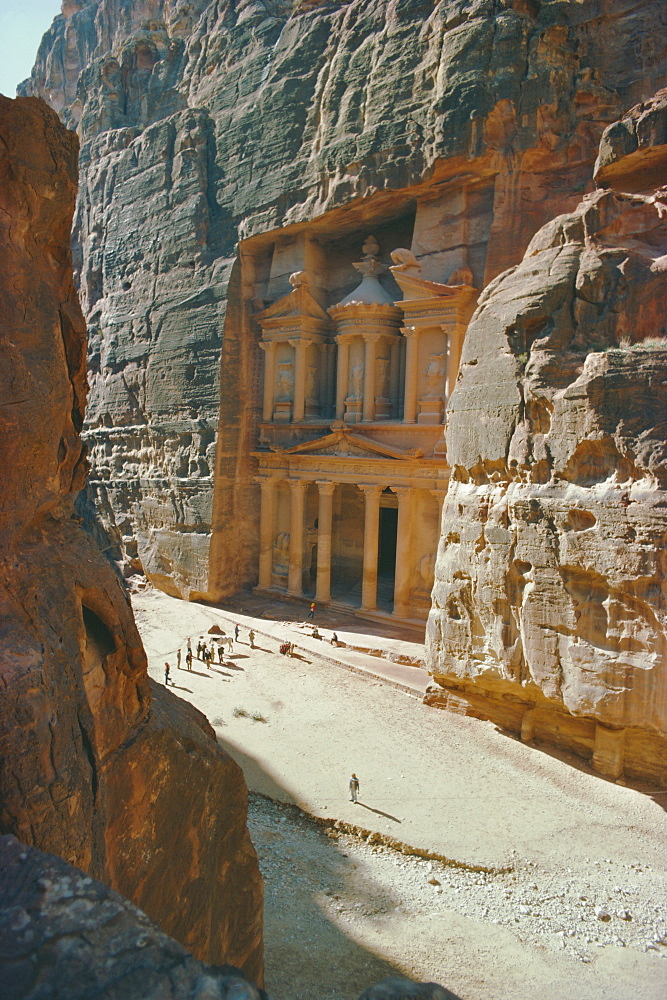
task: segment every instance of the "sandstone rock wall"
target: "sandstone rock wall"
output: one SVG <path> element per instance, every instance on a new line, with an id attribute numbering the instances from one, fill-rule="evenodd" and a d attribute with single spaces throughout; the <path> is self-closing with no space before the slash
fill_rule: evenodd
<path id="1" fill-rule="evenodd" d="M 591 183 L 591 171 L 603 127 L 667 82 L 663 45 L 667 11 L 661 0 L 572 3 L 517 0 L 379 0 L 296 5 L 278 0 L 172 3 L 167 0 L 69 0 L 45 37 L 25 93 L 42 94 L 81 135 L 81 185 L 74 231 L 76 266 L 90 337 L 91 394 L 86 435 L 92 459 L 91 491 L 127 567 L 142 565 L 153 581 L 173 594 L 220 596 L 256 579 L 258 502 L 252 457 L 260 405 L 258 329 L 252 318 L 268 293 L 263 266 L 242 267 L 246 243 L 315 224 L 319 235 L 333 240 L 355 226 L 378 226 L 409 208 L 418 192 L 433 193 L 433 210 L 413 248 L 433 279 L 447 280 L 459 247 L 467 247 L 480 285 L 519 261 L 534 232 L 557 213 L 572 210 Z"/>
<path id="2" fill-rule="evenodd" d="M 488 285 L 467 333 L 458 386 L 451 399 L 447 437 L 452 476 L 445 504 L 428 638 L 428 660 L 438 685 L 429 700 L 494 719 L 527 739 L 543 737 L 589 758 L 602 773 L 617 778 L 624 773 L 664 785 L 667 726 L 667 323 L 666 92 L 605 131 L 596 174 L 606 188 L 586 197 L 574 212 L 556 218 L 535 235 L 522 262 Z"/>
<path id="3" fill-rule="evenodd" d="M 163 927 L 199 956 L 214 962 L 230 961 L 262 979 L 262 885 L 246 826 L 246 791 L 240 768 L 217 747 L 213 730 L 202 715 L 160 687 L 149 688 L 145 655 L 121 581 L 83 528 L 72 501 L 84 483 L 87 465 L 80 435 L 86 396 L 85 327 L 73 283 L 69 238 L 76 188 L 78 142 L 44 103 L 33 98 L 11 101 L 0 97 L 0 243 L 2 247 L 0 359 L 0 466 L 3 471 L 0 514 L 0 832 L 17 834 L 24 842 L 57 854 L 129 896 Z"/>

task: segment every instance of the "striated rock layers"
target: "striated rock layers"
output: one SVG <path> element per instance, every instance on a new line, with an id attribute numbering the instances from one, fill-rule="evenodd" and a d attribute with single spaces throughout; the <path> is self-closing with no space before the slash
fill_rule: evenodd
<path id="1" fill-rule="evenodd" d="M 592 168 L 603 128 L 667 82 L 664 38 L 667 14 L 663 0 L 564 3 L 560 0 L 383 0 L 295 4 L 281 0 L 188 0 L 67 0 L 43 43 L 25 92 L 44 96 L 81 138 L 81 185 L 74 230 L 76 267 L 90 335 L 91 392 L 86 435 L 92 459 L 91 491 L 107 529 L 110 554 L 130 568 L 143 568 L 157 585 L 180 596 L 221 596 L 257 580 L 259 499 L 254 460 L 261 401 L 258 311 L 288 292 L 287 275 L 309 264 L 286 247 L 310 232 L 321 253 L 340 260 L 341 279 L 318 292 L 328 306 L 354 287 L 351 247 L 375 231 L 384 253 L 398 246 L 411 246 L 426 278 L 441 282 L 465 265 L 478 288 L 520 259 L 537 229 L 559 212 L 572 211 L 591 182 Z"/>
<path id="2" fill-rule="evenodd" d="M 437 683 L 429 700 L 493 719 L 526 739 L 545 738 L 591 759 L 595 768 L 613 779 L 625 774 L 664 785 L 667 765 L 667 187 L 667 92 L 663 92 L 605 131 L 595 172 L 600 189 L 536 233 L 521 263 L 490 283 L 467 332 L 458 384 L 450 403 L 447 441 L 452 473 L 444 510 L 432 609 L 428 626 L 428 659 Z"/>
<path id="3" fill-rule="evenodd" d="M 246 826 L 246 788 L 239 768 L 217 746 L 213 731 L 201 714 L 162 688 L 149 689 L 145 656 L 122 583 L 82 527 L 73 507 L 73 495 L 83 486 L 87 467 L 80 436 L 86 395 L 85 328 L 72 280 L 69 234 L 75 198 L 78 142 L 40 100 L 0 98 L 0 215 L 2 327 L 0 345 L 0 465 L 3 474 L 0 513 L 0 831 L 57 854 L 131 898 L 167 931 L 206 961 L 230 961 L 258 980 L 262 973 L 262 885 Z"/>

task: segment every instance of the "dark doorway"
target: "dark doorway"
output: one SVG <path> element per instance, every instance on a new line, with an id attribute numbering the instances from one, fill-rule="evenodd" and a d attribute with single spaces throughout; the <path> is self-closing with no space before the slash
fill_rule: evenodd
<path id="1" fill-rule="evenodd" d="M 381 507 L 380 512 L 378 551 L 378 581 L 377 602 L 379 607 L 389 610 L 393 610 L 393 595 L 395 571 L 398 513 L 397 508 Z"/>

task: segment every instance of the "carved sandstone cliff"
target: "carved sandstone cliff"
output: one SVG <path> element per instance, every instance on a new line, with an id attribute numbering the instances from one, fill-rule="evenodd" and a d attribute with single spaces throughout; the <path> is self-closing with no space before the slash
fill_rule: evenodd
<path id="1" fill-rule="evenodd" d="M 0 515 L 0 831 L 61 856 L 131 898 L 167 931 L 203 959 L 240 965 L 257 981 L 262 975 L 262 889 L 256 859 L 246 828 L 246 788 L 239 768 L 217 747 L 212 729 L 201 714 L 160 687 L 149 688 L 145 656 L 124 588 L 75 515 L 72 498 L 84 483 L 87 465 L 80 437 L 86 394 L 85 328 L 72 279 L 69 235 L 76 191 L 78 141 L 42 102 L 32 98 L 10 101 L 0 96 L 0 218 L 2 327 L 0 345 L 0 466 L 3 470 Z"/>
<path id="2" fill-rule="evenodd" d="M 664 784 L 667 714 L 667 227 L 667 95 L 664 91 L 606 130 L 595 175 L 606 188 L 586 197 L 574 212 L 556 218 L 534 237 L 521 264 L 504 273 L 486 289 L 468 331 L 457 388 L 450 402 L 447 447 L 453 471 L 443 513 L 443 533 L 437 561 L 434 603 L 428 626 L 428 658 L 437 683 L 429 700 L 493 719 L 526 739 L 545 738 L 592 759 L 596 769 L 613 778 L 625 774 Z"/>
<path id="3" fill-rule="evenodd" d="M 470 268 L 477 288 L 520 260 L 533 234 L 556 213 L 573 210 L 588 187 L 601 132 L 631 106 L 667 83 L 663 38 L 667 16 L 663 0 L 570 3 L 524 0 L 357 0 L 316 5 L 266 0 L 173 3 L 168 0 L 68 0 L 43 42 L 26 93 L 42 94 L 81 137 L 81 184 L 75 225 L 76 265 L 90 336 L 91 394 L 86 435 L 92 458 L 91 492 L 108 528 L 112 554 L 174 594 L 220 596 L 257 580 L 259 496 L 252 456 L 261 411 L 257 311 L 284 293 L 287 266 L 280 243 L 311 226 L 324 251 L 340 254 L 340 239 L 358 228 L 358 241 L 398 218 L 402 237 L 385 248 L 412 246 L 427 278 L 443 282 L 462 264 Z"/>

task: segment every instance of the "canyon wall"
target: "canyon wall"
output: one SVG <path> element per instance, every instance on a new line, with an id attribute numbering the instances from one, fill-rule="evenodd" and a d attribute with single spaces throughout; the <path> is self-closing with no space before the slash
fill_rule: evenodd
<path id="1" fill-rule="evenodd" d="M 57 854 L 137 902 L 161 927 L 204 960 L 237 964 L 258 982 L 262 975 L 262 884 L 246 825 L 247 792 L 240 769 L 217 745 L 212 728 L 201 714 L 160 686 L 149 686 L 146 659 L 122 582 L 81 524 L 72 500 L 85 483 L 87 463 L 81 437 L 87 388 L 85 326 L 73 284 L 69 237 L 76 192 L 78 142 L 44 103 L 31 97 L 11 101 L 0 96 L 0 218 L 2 326 L 0 344 L 0 463 L 3 473 L 0 514 L 0 833 L 13 833 L 26 843 Z"/>
<path id="2" fill-rule="evenodd" d="M 176 595 L 218 597 L 256 581 L 258 550 L 258 492 L 252 455 L 261 410 L 257 312 L 282 294 L 287 272 L 303 266 L 297 258 L 281 259 L 281 242 L 307 232 L 336 253 L 352 230 L 376 231 L 384 257 L 398 244 L 381 240 L 382 228 L 398 219 L 427 278 L 443 282 L 464 263 L 480 288 L 520 259 L 537 230 L 559 212 L 572 211 L 591 184 L 592 169 L 603 128 L 667 83 L 664 47 L 667 13 L 663 0 L 564 3 L 559 0 L 365 0 L 319 4 L 256 0 L 174 3 L 169 0 L 68 0 L 43 41 L 25 93 L 42 95 L 81 137 L 81 182 L 74 229 L 75 265 L 90 336 L 91 391 L 85 435 L 92 461 L 90 490 L 114 556 L 129 572 L 142 567 L 155 584 Z"/>
<path id="3" fill-rule="evenodd" d="M 614 779 L 624 774 L 663 786 L 667 772 L 667 175 L 667 90 L 609 127 L 603 136 L 595 172 L 599 190 L 585 197 L 575 211 L 558 217 L 535 234 L 522 261 L 488 285 L 468 329 L 457 387 L 450 401 L 447 444 L 452 473 L 445 501 L 426 651 L 435 682 L 428 701 L 493 720 L 527 740 L 543 738 L 590 759 L 597 770 Z"/>

